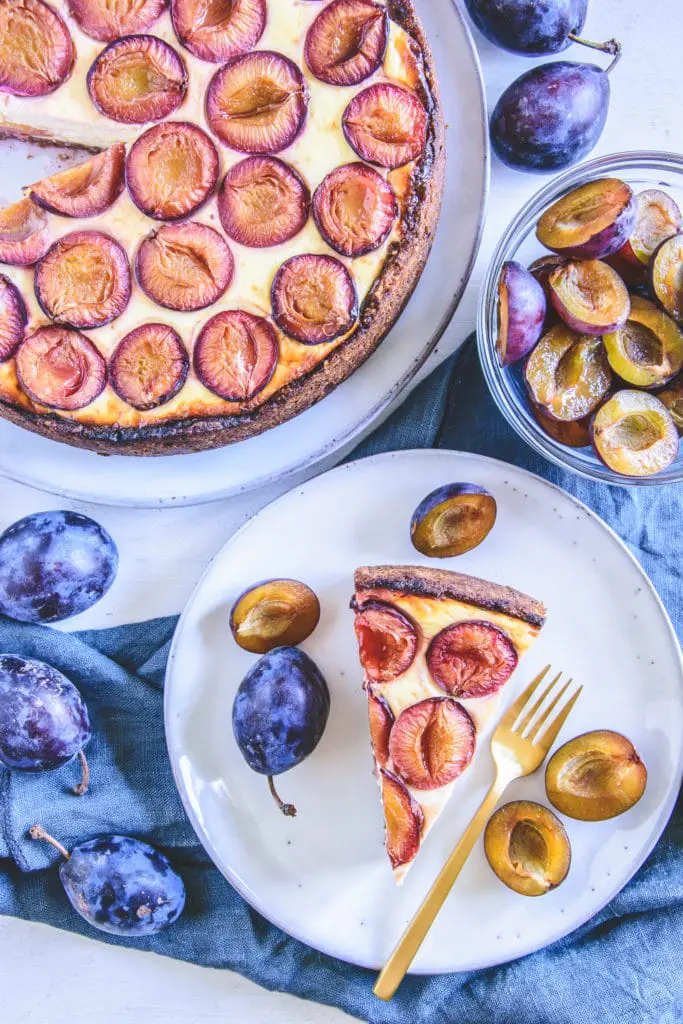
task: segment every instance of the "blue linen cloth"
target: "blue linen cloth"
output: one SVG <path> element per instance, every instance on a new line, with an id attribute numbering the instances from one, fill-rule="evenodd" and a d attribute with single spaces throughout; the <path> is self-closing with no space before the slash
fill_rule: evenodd
<path id="1" fill-rule="evenodd" d="M 284 934 L 251 909 L 212 866 L 185 816 L 172 779 L 163 733 L 162 693 L 165 664 L 176 619 L 167 618 L 119 628 L 63 634 L 47 628 L 20 625 L 0 617 L 0 651 L 39 657 L 67 673 L 85 695 L 95 733 L 88 750 L 93 777 L 89 796 L 75 800 L 68 791 L 78 773 L 75 765 L 37 777 L 0 771 L 0 913 L 40 921 L 118 945 L 134 944 L 93 930 L 72 910 L 60 886 L 53 848 L 26 838 L 27 827 L 38 822 L 68 846 L 99 833 L 119 832 L 144 838 L 165 850 L 184 877 L 188 893 L 187 909 L 180 921 L 154 938 L 135 940 L 135 947 L 202 964 L 233 969 L 266 987 L 335 1005 L 371 1024 L 680 1024 L 683 1019 L 683 803 L 681 799 L 658 846 L 638 874 L 599 915 L 568 937 L 535 954 L 491 970 L 446 976 L 408 978 L 390 1005 L 376 1000 L 371 993 L 374 974 L 318 953 Z M 431 446 L 480 452 L 517 464 L 549 478 L 591 506 L 621 535 L 652 577 L 674 621 L 679 637 L 683 628 L 681 577 L 683 570 L 683 487 L 614 489 L 577 478 L 537 458 L 505 424 L 488 396 L 471 339 L 450 361 L 433 373 L 353 457 L 390 449 Z"/>

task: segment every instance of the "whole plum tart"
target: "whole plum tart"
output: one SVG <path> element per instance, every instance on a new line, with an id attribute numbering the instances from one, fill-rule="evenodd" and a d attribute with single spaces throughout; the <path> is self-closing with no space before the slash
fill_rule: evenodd
<path id="1" fill-rule="evenodd" d="M 25 197 L 0 213 L 0 416 L 48 437 L 105 453 L 152 455 L 194 451 L 239 441 L 282 423 L 319 401 L 360 366 L 384 339 L 414 289 L 428 255 L 438 219 L 445 167 L 444 128 L 431 52 L 411 0 L 133 0 L 0 0 L 0 135 L 89 149 L 88 159 L 25 188 Z"/>

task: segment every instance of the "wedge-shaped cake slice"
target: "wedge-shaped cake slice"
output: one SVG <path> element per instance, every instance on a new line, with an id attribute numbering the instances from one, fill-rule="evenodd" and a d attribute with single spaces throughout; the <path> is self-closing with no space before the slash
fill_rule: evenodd
<path id="1" fill-rule="evenodd" d="M 514 589 L 455 572 L 417 566 L 360 567 L 355 573 L 355 593 L 352 603 L 369 710 L 371 740 L 384 811 L 386 848 L 397 882 L 401 882 L 428 833 L 448 801 L 456 779 L 467 769 L 475 753 L 478 737 L 496 711 L 503 687 L 545 623 L 544 604 Z"/>

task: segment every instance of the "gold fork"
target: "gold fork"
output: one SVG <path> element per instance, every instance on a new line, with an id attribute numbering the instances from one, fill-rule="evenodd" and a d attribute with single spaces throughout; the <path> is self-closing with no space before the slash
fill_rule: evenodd
<path id="1" fill-rule="evenodd" d="M 558 709 L 559 704 L 571 683 L 571 678 L 559 690 L 539 717 L 535 717 L 560 680 L 562 673 L 558 674 L 529 708 L 531 701 L 550 669 L 549 664 L 529 685 L 504 714 L 492 736 L 491 748 L 496 770 L 494 781 L 489 791 L 379 975 L 373 989 L 375 996 L 390 1001 L 399 986 L 503 792 L 512 781 L 531 774 L 540 767 L 580 694 L 582 686 Z"/>

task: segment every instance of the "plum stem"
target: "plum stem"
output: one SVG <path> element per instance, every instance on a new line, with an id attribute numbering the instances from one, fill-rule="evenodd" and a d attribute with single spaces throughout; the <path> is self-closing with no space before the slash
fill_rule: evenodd
<path id="1" fill-rule="evenodd" d="M 296 816 L 297 812 L 296 807 L 292 804 L 283 802 L 275 788 L 273 777 L 269 775 L 268 780 L 270 791 L 275 801 L 282 812 L 285 816 L 292 817 Z"/>
<path id="2" fill-rule="evenodd" d="M 87 760 L 83 751 L 81 750 L 78 755 L 82 771 L 82 777 L 80 782 L 72 788 L 75 795 L 82 796 L 87 792 L 90 778 L 90 772 Z"/>
<path id="3" fill-rule="evenodd" d="M 578 36 L 573 33 L 569 33 L 568 37 L 574 42 L 580 45 L 595 49 L 613 56 L 613 60 L 605 71 L 608 75 L 620 60 L 622 52 L 621 44 L 615 39 L 599 43 L 588 40 Z"/>
<path id="4" fill-rule="evenodd" d="M 67 860 L 70 858 L 70 854 L 64 846 L 42 828 L 42 826 L 37 825 L 33 825 L 29 830 L 30 837 L 37 840 L 44 840 L 48 842 Z"/>

